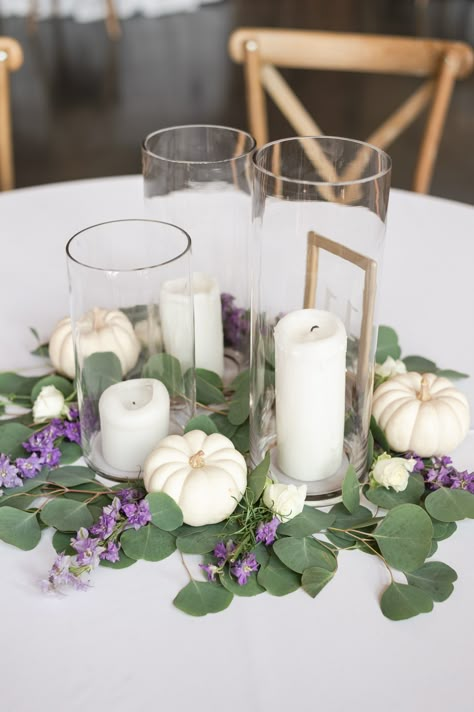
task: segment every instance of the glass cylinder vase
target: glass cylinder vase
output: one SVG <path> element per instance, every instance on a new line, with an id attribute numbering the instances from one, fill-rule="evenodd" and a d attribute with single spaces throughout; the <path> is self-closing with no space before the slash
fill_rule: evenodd
<path id="1" fill-rule="evenodd" d="M 97 473 L 120 482 L 139 477 L 146 457 L 157 443 L 170 433 L 181 433 L 184 425 L 194 412 L 195 385 L 194 370 L 194 325 L 191 268 L 191 239 L 181 228 L 164 222 L 131 219 L 102 223 L 83 230 L 72 237 L 66 246 L 70 292 L 71 320 L 64 320 L 64 337 L 59 345 L 65 358 L 72 358 L 71 336 L 74 348 L 76 379 L 83 454 L 86 461 Z"/>
<path id="2" fill-rule="evenodd" d="M 282 483 L 307 484 L 307 499 L 316 503 L 333 501 L 340 497 L 343 477 L 351 464 L 361 480 L 366 475 L 377 328 L 377 297 L 381 277 L 391 166 L 390 157 L 375 147 L 349 139 L 326 137 L 292 138 L 268 144 L 254 154 L 253 213 L 253 235 L 250 262 L 252 270 L 250 440 L 252 464 L 257 465 L 270 450 L 272 478 Z"/>
<path id="3" fill-rule="evenodd" d="M 143 144 L 142 154 L 146 213 L 148 217 L 161 219 L 180 224 L 192 235 L 195 303 L 196 351 L 196 367 L 215 372 L 227 382 L 231 381 L 243 366 L 248 366 L 249 348 L 249 311 L 247 274 L 246 269 L 248 236 L 251 214 L 250 177 L 251 155 L 256 143 L 250 135 L 237 129 L 208 125 L 189 125 L 162 129 L 147 136 Z M 214 303 L 213 322 L 204 326 L 201 305 L 202 301 Z M 212 342 L 212 355 L 209 348 L 210 338 Z"/>

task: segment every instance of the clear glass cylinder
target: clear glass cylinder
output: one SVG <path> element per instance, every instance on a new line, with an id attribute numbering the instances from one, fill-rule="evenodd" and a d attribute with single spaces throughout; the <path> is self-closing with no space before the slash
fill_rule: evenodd
<path id="1" fill-rule="evenodd" d="M 351 464 L 361 479 L 366 473 L 377 329 L 377 297 L 381 278 L 391 166 L 390 158 L 380 149 L 357 141 L 330 137 L 292 138 L 268 144 L 254 154 L 253 225 L 250 260 L 252 272 L 250 442 L 252 463 L 256 466 L 271 449 L 271 475 L 279 482 L 307 485 L 308 499 L 319 503 L 340 497 L 343 477 Z"/>
<path id="2" fill-rule="evenodd" d="M 180 224 L 192 235 L 196 314 L 196 367 L 215 371 L 228 382 L 249 362 L 249 317 L 247 261 L 248 233 L 251 215 L 251 155 L 256 143 L 250 135 L 240 130 L 220 126 L 190 125 L 167 128 L 152 133 L 144 140 L 142 154 L 146 216 Z M 203 294 L 215 303 L 211 327 L 203 328 L 200 301 Z M 212 359 L 205 342 L 211 338 L 214 343 Z M 221 314 L 217 314 L 220 303 Z"/>
<path id="3" fill-rule="evenodd" d="M 194 366 L 194 324 L 191 270 L 191 240 L 187 233 L 174 225 L 157 221 L 132 219 L 102 223 L 83 230 L 72 237 L 66 246 L 70 292 L 71 325 L 66 319 L 64 340 L 61 347 L 66 355 L 72 328 L 83 454 L 87 463 L 98 473 L 118 481 L 139 477 L 146 457 L 156 444 L 169 433 L 181 433 L 184 425 L 194 412 L 195 389 Z"/>

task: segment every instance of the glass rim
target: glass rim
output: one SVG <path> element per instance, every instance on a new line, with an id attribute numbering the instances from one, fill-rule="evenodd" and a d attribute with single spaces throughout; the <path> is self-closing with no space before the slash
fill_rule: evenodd
<path id="1" fill-rule="evenodd" d="M 252 161 L 254 169 L 265 175 L 274 179 L 288 183 L 297 184 L 303 184 L 317 186 L 341 186 L 360 185 L 364 183 L 371 182 L 386 176 L 391 170 L 392 166 L 392 160 L 389 154 L 374 145 L 364 141 L 338 136 L 333 136 L 321 135 L 319 136 L 305 136 L 289 137 L 269 142 L 257 149 L 253 154 Z M 265 150 L 272 146 L 280 145 L 287 142 L 297 142 L 301 143 L 308 140 L 322 142 L 331 140 L 332 141 L 336 140 L 347 144 L 355 144 L 370 149 L 375 153 L 383 157 L 387 164 L 386 168 L 363 178 L 348 180 L 338 180 L 334 181 L 324 180 L 309 180 L 286 177 L 261 166 L 257 162 L 258 156 L 263 154 Z"/>
<path id="2" fill-rule="evenodd" d="M 180 164 L 203 165 L 211 165 L 227 163 L 251 155 L 255 150 L 256 146 L 256 142 L 251 134 L 243 130 L 221 125 L 211 124 L 186 124 L 184 125 L 178 125 L 156 130 L 148 134 L 143 140 L 141 145 L 143 153 L 151 157 L 171 163 Z M 250 140 L 251 146 L 248 150 L 227 158 L 216 160 L 189 160 L 175 159 L 164 156 L 151 150 L 147 146 L 147 142 L 152 138 L 158 135 L 167 132 L 183 129 L 197 129 L 195 128 L 210 129 L 220 129 L 235 134 L 241 134 L 245 136 Z"/>
<path id="3" fill-rule="evenodd" d="M 82 229 L 70 237 L 66 244 L 66 256 L 74 263 L 92 270 L 104 272 L 131 273 L 153 269 L 170 264 L 178 260 L 191 251 L 192 242 L 188 233 L 182 228 L 172 223 L 150 219 L 142 218 L 124 218 L 100 222 Z M 84 233 L 97 228 L 108 225 L 113 225 L 118 223 L 122 224 L 127 223 L 148 223 L 157 225 L 170 227 L 180 232 L 186 239 L 187 243 L 185 248 L 176 256 L 164 261 L 144 266 L 123 269 L 99 267 L 89 264 L 78 259 L 71 254 L 71 247 L 74 240 Z"/>

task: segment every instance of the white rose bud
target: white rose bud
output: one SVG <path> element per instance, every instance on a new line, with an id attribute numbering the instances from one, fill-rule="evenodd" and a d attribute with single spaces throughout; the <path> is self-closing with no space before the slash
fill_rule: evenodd
<path id="1" fill-rule="evenodd" d="M 65 402 L 64 396 L 54 385 L 49 385 L 42 388 L 34 403 L 32 411 L 34 423 L 38 423 L 55 418 L 68 415 L 69 409 Z"/>
<path id="2" fill-rule="evenodd" d="M 386 453 L 382 453 L 377 459 L 371 473 L 371 477 L 379 484 L 387 488 L 391 487 L 397 492 L 405 490 L 408 484 L 409 475 L 413 470 L 416 463 L 416 459 L 408 459 L 397 457 L 392 457 Z"/>
<path id="3" fill-rule="evenodd" d="M 396 375 L 406 373 L 407 369 L 403 361 L 394 359 L 390 356 L 388 356 L 383 364 L 376 364 L 375 369 L 375 374 L 385 379 L 390 378 Z"/>
<path id="4" fill-rule="evenodd" d="M 266 486 L 263 495 L 263 501 L 268 508 L 283 522 L 291 519 L 302 512 L 304 506 L 307 489 L 306 485 L 298 486 L 273 483 Z"/>

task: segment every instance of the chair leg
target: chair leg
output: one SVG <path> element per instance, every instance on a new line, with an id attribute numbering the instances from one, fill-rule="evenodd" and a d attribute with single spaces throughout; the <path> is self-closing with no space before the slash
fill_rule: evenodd
<path id="1" fill-rule="evenodd" d="M 38 0 L 30 0 L 30 6 L 27 18 L 27 30 L 29 34 L 33 34 L 37 31 L 38 19 Z"/>
<path id="2" fill-rule="evenodd" d="M 14 186 L 14 173 L 10 105 L 10 100 L 9 71 L 7 65 L 8 59 L 0 59 L 0 95 L 4 98 L 0 104 L 0 190 L 11 190 Z"/>
<path id="3" fill-rule="evenodd" d="M 114 0 L 105 0 L 106 4 L 106 18 L 105 20 L 107 33 L 111 39 L 116 40 L 120 38 L 122 33 L 121 26 L 118 17 L 116 9 Z"/>

